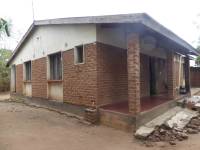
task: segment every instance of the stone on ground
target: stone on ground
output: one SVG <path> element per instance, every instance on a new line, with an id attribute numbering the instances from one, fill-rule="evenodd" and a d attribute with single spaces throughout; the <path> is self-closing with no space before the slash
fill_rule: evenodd
<path id="1" fill-rule="evenodd" d="M 154 128 L 152 128 L 143 126 L 141 127 L 136 131 L 135 136 L 136 138 L 143 139 L 147 137 L 149 135 L 154 131 Z"/>
<path id="2" fill-rule="evenodd" d="M 181 130 L 189 123 L 192 118 L 198 116 L 198 112 L 193 111 L 188 109 L 183 109 L 183 110 L 179 112 L 165 123 L 169 128 L 173 128 L 177 130 Z"/>

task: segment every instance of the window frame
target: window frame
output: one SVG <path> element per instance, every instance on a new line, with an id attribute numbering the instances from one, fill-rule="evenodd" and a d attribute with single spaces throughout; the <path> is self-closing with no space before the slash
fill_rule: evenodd
<path id="1" fill-rule="evenodd" d="M 48 69 L 47 67 L 48 71 L 47 71 L 48 73 L 48 77 L 47 77 L 49 81 L 62 81 L 63 79 L 63 61 L 62 52 L 60 51 L 58 52 L 57 52 L 50 54 L 46 57 L 48 57 Z M 60 56 L 60 73 L 59 73 L 60 75 L 52 75 L 54 74 L 56 74 L 51 72 L 53 72 L 52 67 L 52 60 L 53 56 L 57 55 L 59 54 Z M 59 69 L 55 69 L 58 71 L 55 72 L 59 72 L 58 70 Z M 53 66 L 58 66 L 54 64 Z M 56 77 L 57 76 L 59 77 L 58 78 Z M 60 78 L 59 76 L 61 76 Z"/>
<path id="2" fill-rule="evenodd" d="M 85 45 L 83 44 L 81 44 L 74 47 L 74 64 L 77 65 L 85 64 Z M 77 58 L 78 52 L 77 53 L 78 49 L 77 51 L 78 47 L 79 47 L 82 46 L 83 48 L 83 52 L 82 56 L 83 58 L 82 59 L 83 61 L 79 63 L 77 60 L 78 56 Z"/>
<path id="3" fill-rule="evenodd" d="M 31 60 L 29 61 L 24 62 L 24 81 L 31 81 L 32 79 L 32 61 Z M 27 73 L 27 66 L 31 67 L 30 68 L 29 70 Z M 28 78 L 27 74 L 29 71 L 29 76 Z M 30 63 L 30 65 L 26 65 L 29 64 Z"/>

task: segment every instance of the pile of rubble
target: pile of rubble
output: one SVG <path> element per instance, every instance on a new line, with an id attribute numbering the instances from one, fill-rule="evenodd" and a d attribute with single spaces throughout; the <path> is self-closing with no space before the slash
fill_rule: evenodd
<path id="1" fill-rule="evenodd" d="M 188 139 L 188 135 L 191 134 L 196 134 L 200 132 L 200 115 L 191 119 L 189 123 L 182 129 L 179 129 L 175 127 L 171 128 L 170 127 L 166 125 L 162 125 L 162 126 L 156 128 L 153 133 L 148 136 L 145 140 L 146 147 L 147 146 L 153 146 L 152 142 L 162 142 L 160 141 L 168 142 L 172 145 L 176 145 L 177 140 L 178 141 L 182 141 Z"/>
<path id="2" fill-rule="evenodd" d="M 179 101 L 178 104 L 181 106 L 186 107 L 190 109 L 200 111 L 200 96 L 191 96 L 193 97 L 185 98 L 184 99 Z"/>
<path id="3" fill-rule="evenodd" d="M 152 146 L 155 144 L 160 142 L 165 143 L 167 142 L 172 145 L 176 145 L 177 140 L 178 141 L 182 141 L 188 139 L 188 135 L 191 134 L 198 134 L 200 131 L 200 96 L 192 96 L 192 97 L 181 100 L 179 105 L 167 111 L 166 113 L 162 114 L 156 118 L 140 127 L 135 133 L 135 137 L 138 138 L 142 139 L 146 146 Z"/>

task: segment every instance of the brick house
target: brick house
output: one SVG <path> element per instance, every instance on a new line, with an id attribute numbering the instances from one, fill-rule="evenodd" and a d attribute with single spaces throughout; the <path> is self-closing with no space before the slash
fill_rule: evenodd
<path id="1" fill-rule="evenodd" d="M 56 103 L 61 103 L 64 105 L 72 105 L 97 108 L 99 111 L 100 122 L 107 125 L 118 128 L 128 130 L 135 128 L 175 105 L 176 100 L 190 94 L 190 89 L 189 54 L 196 54 L 195 49 L 179 37 L 163 26 L 146 14 L 131 14 L 88 17 L 66 18 L 57 19 L 34 21 L 16 48 L 7 64 L 11 69 L 11 94 L 16 96 L 19 95 L 48 101 L 52 100 Z M 180 87 L 186 88 L 186 94 L 180 94 Z"/>

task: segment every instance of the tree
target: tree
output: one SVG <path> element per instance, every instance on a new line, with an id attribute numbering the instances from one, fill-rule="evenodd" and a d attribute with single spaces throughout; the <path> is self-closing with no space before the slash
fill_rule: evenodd
<path id="1" fill-rule="evenodd" d="M 3 34 L 7 34 L 5 35 L 10 36 L 10 28 L 9 30 L 10 25 L 9 25 L 8 21 L 4 20 L 6 19 L 0 18 L 0 38 Z"/>
<path id="2" fill-rule="evenodd" d="M 11 56 L 12 55 L 12 51 L 11 50 L 1 49 L 0 50 L 0 91 L 8 91 L 9 89 L 10 84 L 9 77 L 9 72 L 10 70 L 7 66 L 6 68 L 6 64 L 8 60 Z"/>
<path id="3" fill-rule="evenodd" d="M 200 56 L 197 56 L 195 60 L 195 63 L 198 67 L 200 64 Z"/>
<path id="4" fill-rule="evenodd" d="M 3 49 L 0 48 L 0 91 L 8 91 L 9 89 L 10 84 L 9 77 L 9 68 L 6 67 L 6 64 L 9 58 L 11 57 L 12 51 Z M 5 39 L 1 37 L 7 36 L 5 37 L 10 36 L 10 24 L 5 19 L 1 18 L 0 19 L 0 38 Z"/>
<path id="5" fill-rule="evenodd" d="M 197 56 L 195 60 L 195 63 L 198 67 L 200 64 L 200 56 Z M 197 48 L 196 48 L 199 53 L 200 53 L 200 39 L 199 37 L 197 44 Z"/>

